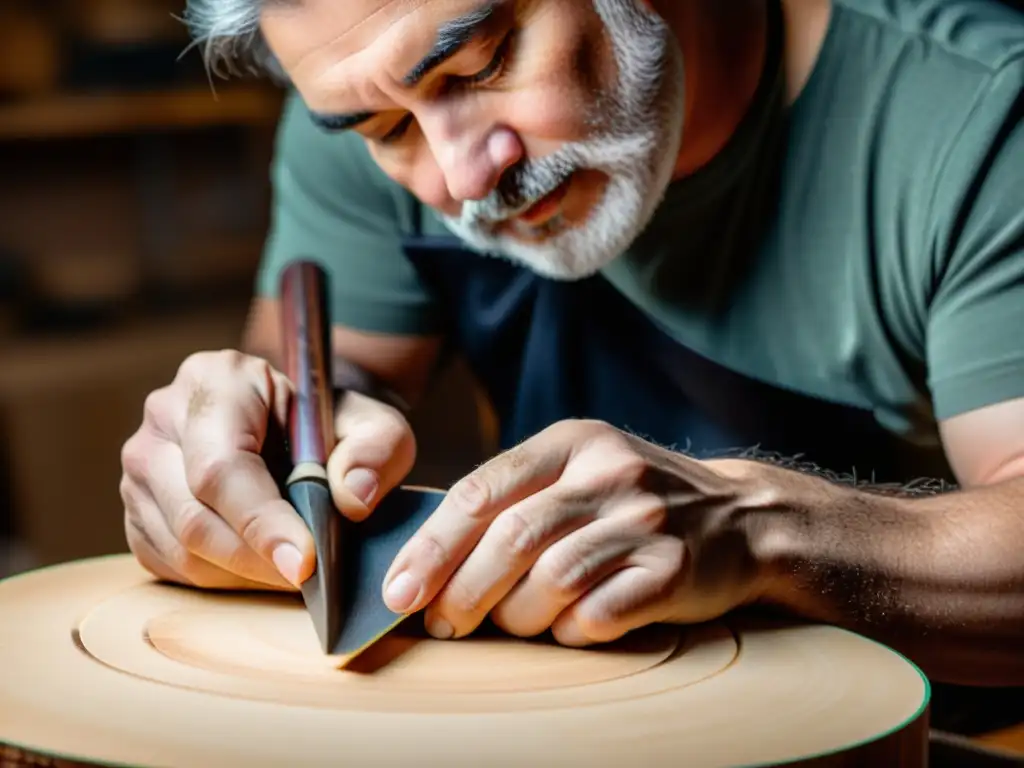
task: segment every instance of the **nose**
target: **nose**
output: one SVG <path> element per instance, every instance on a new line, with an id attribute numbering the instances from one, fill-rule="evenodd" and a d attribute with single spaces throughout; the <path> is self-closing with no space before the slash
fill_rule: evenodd
<path id="1" fill-rule="evenodd" d="M 432 141 L 434 155 L 444 179 L 450 197 L 458 203 L 486 198 L 495 187 L 505 171 L 520 161 L 524 154 L 523 144 L 514 131 L 504 126 L 495 126 L 474 136 L 468 132 L 453 136 L 441 134 Z"/>

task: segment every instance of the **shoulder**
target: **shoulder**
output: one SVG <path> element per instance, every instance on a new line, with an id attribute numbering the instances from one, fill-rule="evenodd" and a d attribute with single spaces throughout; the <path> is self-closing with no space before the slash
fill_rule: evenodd
<path id="1" fill-rule="evenodd" d="M 951 227 L 983 180 L 1006 179 L 1000 165 L 1021 163 L 1019 142 L 1011 140 L 1024 117 L 1024 4 L 1016 8 L 1005 0 L 831 0 L 831 17 L 816 65 L 794 107 L 795 135 L 804 146 L 794 152 L 814 175 L 826 160 L 841 170 L 840 177 L 862 182 L 861 192 L 870 198 L 877 231 L 903 226 L 904 242 L 920 255 L 935 253 L 934 246 Z M 844 169 L 838 157 L 851 164 Z"/>
<path id="2" fill-rule="evenodd" d="M 900 41 L 907 46 L 907 54 L 928 53 L 931 68 L 954 67 L 965 68 L 981 73 L 1000 69 L 1009 63 L 1024 57 L 1024 7 L 1004 0 L 832 0 L 836 17 L 840 24 L 860 25 L 890 39 L 882 42 Z"/>

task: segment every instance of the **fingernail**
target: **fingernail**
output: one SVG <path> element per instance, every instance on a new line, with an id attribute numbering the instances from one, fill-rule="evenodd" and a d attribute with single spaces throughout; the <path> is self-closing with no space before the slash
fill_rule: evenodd
<path id="1" fill-rule="evenodd" d="M 441 640 L 447 640 L 452 638 L 454 634 L 454 630 L 451 624 L 446 620 L 442 618 L 437 618 L 428 623 L 427 630 L 434 638 Z"/>
<path id="2" fill-rule="evenodd" d="M 276 567 L 284 578 L 297 587 L 301 587 L 300 576 L 303 558 L 299 550 L 292 544 L 284 543 L 276 547 L 272 554 L 272 559 Z"/>
<path id="3" fill-rule="evenodd" d="M 353 494 L 365 504 L 368 504 L 372 501 L 378 490 L 379 482 L 376 473 L 366 469 L 359 468 L 350 471 L 344 478 L 344 484 Z"/>
<path id="4" fill-rule="evenodd" d="M 412 606 L 418 597 L 420 590 L 420 585 L 408 572 L 401 572 L 388 585 L 385 592 L 385 601 L 390 609 L 398 614 L 404 612 Z"/>

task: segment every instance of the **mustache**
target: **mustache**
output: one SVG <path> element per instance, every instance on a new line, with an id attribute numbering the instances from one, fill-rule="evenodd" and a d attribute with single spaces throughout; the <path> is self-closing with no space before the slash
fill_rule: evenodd
<path id="1" fill-rule="evenodd" d="M 463 220 L 479 224 L 497 223 L 517 216 L 563 184 L 577 170 L 576 165 L 565 153 L 557 153 L 533 160 L 524 160 L 508 169 L 502 176 L 495 188 L 485 199 L 474 201 L 468 201 L 463 204 Z"/>

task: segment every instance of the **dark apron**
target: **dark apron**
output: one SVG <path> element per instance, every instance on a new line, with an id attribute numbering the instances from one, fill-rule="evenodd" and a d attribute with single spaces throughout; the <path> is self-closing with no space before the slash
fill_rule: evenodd
<path id="1" fill-rule="evenodd" d="M 566 418 L 598 419 L 662 445 L 686 451 L 700 458 L 755 449 L 846 475 L 883 482 L 906 482 L 924 477 L 950 478 L 944 462 L 936 461 L 936 452 L 919 450 L 883 429 L 868 411 L 805 396 L 739 375 L 681 346 L 601 276 L 571 282 L 553 281 L 507 261 L 465 250 L 457 238 L 416 236 L 405 239 L 405 252 L 440 305 L 451 349 L 466 360 L 491 400 L 499 422 L 501 449 L 507 448 Z"/>

